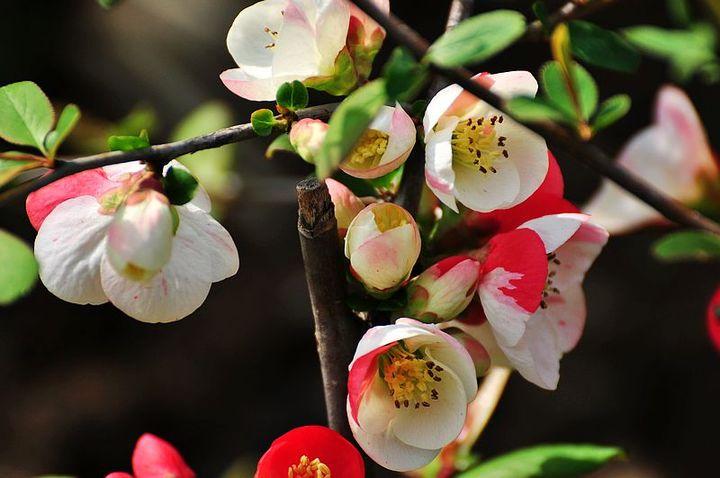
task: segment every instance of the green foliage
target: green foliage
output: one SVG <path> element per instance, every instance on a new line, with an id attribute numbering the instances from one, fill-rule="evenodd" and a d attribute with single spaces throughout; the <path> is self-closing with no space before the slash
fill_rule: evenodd
<path id="1" fill-rule="evenodd" d="M 517 97 L 510 100 L 507 105 L 510 112 L 519 119 L 523 121 L 545 121 L 549 120 L 557 122 L 568 122 L 567 116 L 553 105 L 546 97 L 538 97 L 534 98 L 528 97 Z"/>
<path id="2" fill-rule="evenodd" d="M 194 196 L 198 186 L 198 180 L 189 172 L 182 168 L 174 167 L 170 166 L 162 180 L 164 192 L 172 205 L 182 205 L 191 201 Z"/>
<path id="3" fill-rule="evenodd" d="M 518 12 L 509 10 L 497 10 L 469 18 L 441 36 L 430 48 L 427 58 L 431 62 L 444 67 L 454 67 L 477 63 L 488 59 L 508 47 L 523 35 L 525 31 L 526 23 L 524 16 Z"/>
<path id="4" fill-rule="evenodd" d="M 268 136 L 271 134 L 276 123 L 273 112 L 268 109 L 261 109 L 253 112 L 251 116 L 251 124 L 254 131 L 257 135 L 263 137 Z"/>
<path id="5" fill-rule="evenodd" d="M 309 98 L 307 89 L 303 83 L 297 80 L 293 80 L 295 81 L 283 83 L 277 90 L 276 99 L 278 105 L 291 111 L 296 111 L 299 109 L 305 108 L 308 104 Z"/>
<path id="6" fill-rule="evenodd" d="M 640 61 L 640 56 L 637 50 L 620 35 L 612 31 L 607 30 L 587 21 L 574 20 L 568 23 L 572 52 L 575 57 L 589 64 L 613 70 L 632 72 L 638 68 Z"/>
<path id="7" fill-rule="evenodd" d="M 465 472 L 459 474 L 456 478 L 565 478 L 580 477 L 599 468 L 609 461 L 623 456 L 623 452 L 619 448 L 593 445 L 569 444 L 557 444 L 555 445 L 542 445 L 518 450 L 483 462 L 479 465 Z"/>
<path id="8" fill-rule="evenodd" d="M 335 111 L 330 120 L 325 140 L 319 153 L 315 159 L 317 176 L 322 179 L 329 177 L 346 156 L 350 153 L 355 145 L 381 108 L 388 100 L 385 82 L 382 78 L 368 83 L 358 89 L 346 98 Z"/>
<path id="9" fill-rule="evenodd" d="M 3 264 L 0 268 L 0 305 L 8 305 L 28 293 L 34 285 L 37 279 L 38 267 L 31 249 L 22 241 L 16 237 L 0 229 L 0 264 Z"/>
<path id="10" fill-rule="evenodd" d="M 138 136 L 112 136 L 108 138 L 108 146 L 111 151 L 132 151 L 146 148 L 150 146 L 149 138 L 146 130 L 142 130 Z"/>
<path id="11" fill-rule="evenodd" d="M 20 159 L 25 155 L 23 153 L 15 152 L 7 152 L 2 153 L 3 157 L 12 159 L 4 159 L 0 158 L 0 187 L 2 187 L 14 179 L 23 172 L 40 167 L 42 164 L 37 161 Z"/>
<path id="12" fill-rule="evenodd" d="M 630 109 L 631 105 L 631 98 L 625 94 L 621 94 L 610 97 L 601 104 L 592 122 L 593 131 L 597 132 L 609 126 L 624 117 Z"/>
<path id="13" fill-rule="evenodd" d="M 576 118 L 580 120 L 587 121 L 597 108 L 598 96 L 597 86 L 593 78 L 583 67 L 576 63 L 571 63 L 569 67 L 578 101 L 581 117 L 577 118 L 574 102 L 560 65 L 557 61 L 546 62 L 542 68 L 540 74 L 542 86 L 549 101 L 569 118 Z"/>
<path id="14" fill-rule="evenodd" d="M 45 145 L 49 158 L 54 158 L 59 147 L 76 126 L 80 119 L 81 115 L 79 108 L 73 104 L 68 104 L 63 110 L 57 122 L 56 128 L 47 135 L 45 139 Z"/>
<path id="15" fill-rule="evenodd" d="M 403 174 L 405 165 L 404 164 L 387 174 L 380 177 L 367 180 L 379 193 L 386 191 L 396 192 L 399 187 Z"/>
<path id="16" fill-rule="evenodd" d="M 399 47 L 394 49 L 388 61 L 385 65 L 383 71 L 383 76 L 385 79 L 387 96 L 392 100 L 403 101 L 408 101 L 412 99 L 416 96 L 427 80 L 428 72 L 426 65 L 418 63 L 409 51 L 403 47 Z"/>
<path id="17" fill-rule="evenodd" d="M 656 242 L 653 246 L 654 255 L 661 260 L 670 262 L 688 260 L 704 261 L 720 259 L 720 237 L 711 233 L 696 231 L 683 231 L 666 235 L 665 237 Z"/>
<path id="18" fill-rule="evenodd" d="M 358 82 L 358 76 L 353 59 L 347 49 L 343 49 L 338 55 L 335 61 L 334 68 L 334 73 L 330 76 L 322 76 L 311 79 L 305 81 L 306 87 L 313 88 L 337 96 L 346 95 L 356 87 Z"/>
<path id="19" fill-rule="evenodd" d="M 628 28 L 624 30 L 625 37 L 640 50 L 651 56 L 665 60 L 670 64 L 671 72 L 678 81 L 685 82 L 689 81 L 694 75 L 698 74 L 708 82 L 714 82 L 720 79 L 720 63 L 715 51 L 717 40 L 716 32 L 710 24 L 704 23 L 697 23 L 684 30 L 673 30 L 647 25 Z"/>
<path id="20" fill-rule="evenodd" d="M 50 131 L 55 119 L 54 111 L 49 100 L 37 84 L 29 81 L 24 81 L 5 86 L 0 89 L 0 137 L 8 142 L 18 145 L 35 147 L 46 155 L 45 138 Z"/>
<path id="21" fill-rule="evenodd" d="M 284 154 L 297 154 L 295 149 L 292 145 L 290 141 L 289 136 L 286 132 L 277 136 L 271 143 L 266 150 L 265 155 L 265 159 L 275 159 L 275 157 Z"/>

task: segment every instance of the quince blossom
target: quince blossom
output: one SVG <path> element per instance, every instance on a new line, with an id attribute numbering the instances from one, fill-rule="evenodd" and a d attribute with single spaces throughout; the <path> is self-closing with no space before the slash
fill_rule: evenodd
<path id="1" fill-rule="evenodd" d="M 718 179 L 718 168 L 713 158 L 701 120 L 687 95 L 677 87 L 664 85 L 657 97 L 654 123 L 635 135 L 620 153 L 617 164 L 623 166 L 666 194 L 690 206 L 697 206 L 708 190 Z M 607 228 L 611 234 L 625 233 L 653 223 L 663 223 L 662 216 L 652 208 L 606 179 L 600 189 L 584 209 L 600 224 Z"/>
<path id="2" fill-rule="evenodd" d="M 199 186 L 192 201 L 182 206 L 171 206 L 177 216 L 177 223 L 168 223 L 170 208 L 161 194 L 148 189 L 160 187 L 139 162 L 84 171 L 55 182 L 29 195 L 26 204 L 29 219 L 38 232 L 35 242 L 35 253 L 40 269 L 40 278 L 50 292 L 63 300 L 78 304 L 101 304 L 109 301 L 129 316 L 144 322 L 171 322 L 189 315 L 203 303 L 213 283 L 234 275 L 239 265 L 237 250 L 228 232 L 210 216 L 210 202 L 204 190 Z M 168 242 L 168 233 L 174 225 L 177 229 Z"/>
<path id="3" fill-rule="evenodd" d="M 325 139 L 329 125 L 323 121 L 316 119 L 305 118 L 293 124 L 289 136 L 289 141 L 298 154 L 307 162 L 314 164 L 315 157 L 319 152 Z"/>
<path id="4" fill-rule="evenodd" d="M 232 92 L 246 99 L 259 101 L 275 99 L 277 89 L 282 83 L 295 80 L 301 80 L 308 86 L 338 95 L 346 94 L 354 88 L 360 80 L 367 78 L 373 60 L 385 35 L 383 30 L 344 0 L 262 0 L 242 10 L 231 27 L 227 39 L 227 46 L 239 68 L 227 70 L 221 74 L 221 80 Z M 389 12 L 388 0 L 380 0 L 377 5 Z"/>
<path id="5" fill-rule="evenodd" d="M 381 297 L 388 296 L 407 281 L 420 253 L 421 241 L 419 230 L 412 216 L 403 208 L 392 203 L 379 203 L 369 205 L 358 214 L 349 225 L 345 239 L 345 255 L 350 261 L 351 272 L 365 287 L 369 293 Z"/>
<path id="6" fill-rule="evenodd" d="M 401 318 L 393 325 L 375 327 L 369 330 L 360 341 L 349 370 L 347 410 L 351 428 L 358 443 L 371 458 L 384 467 L 396 471 L 408 471 L 422 467 L 434 459 L 442 448 L 457 437 L 463 426 L 467 405 L 477 394 L 477 379 L 471 356 L 459 342 L 433 325 L 427 325 L 411 319 Z"/>
<path id="7" fill-rule="evenodd" d="M 195 473 L 185 462 L 177 450 L 169 443 L 154 435 L 146 433 L 139 438 L 132 456 L 133 475 L 122 472 L 115 472 L 108 474 L 105 478 L 195 478 Z"/>
<path id="8" fill-rule="evenodd" d="M 457 201 L 474 211 L 485 212 L 512 207 L 526 200 L 542 183 L 548 170 L 548 151 L 544 139 L 463 90 L 459 85 L 453 84 L 438 92 L 428 105 L 423 121 L 426 147 L 426 182 L 439 199 L 454 211 L 458 211 Z M 530 72 L 514 71 L 504 73 L 475 75 L 474 80 L 489 88 L 492 92 L 506 98 L 520 95 L 535 96 L 538 87 L 537 82 Z"/>
<path id="9" fill-rule="evenodd" d="M 332 477 L 355 478 L 365 478 L 365 472 L 363 459 L 357 449 L 338 433 L 328 428 L 320 426 L 303 426 L 292 430 L 275 440 L 259 461 L 254 478 L 328 478 Z"/>

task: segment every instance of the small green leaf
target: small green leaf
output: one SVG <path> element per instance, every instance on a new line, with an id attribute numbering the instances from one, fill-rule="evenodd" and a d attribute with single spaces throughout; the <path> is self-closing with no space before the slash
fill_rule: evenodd
<path id="1" fill-rule="evenodd" d="M 265 155 L 265 159 L 274 159 L 276 155 L 282 155 L 283 153 L 287 153 L 295 155 L 297 154 L 295 149 L 292 145 L 290 141 L 288 133 L 283 133 L 275 138 L 271 143 L 266 150 Z"/>
<path id="2" fill-rule="evenodd" d="M 612 459 L 622 457 L 624 453 L 619 448 L 593 445 L 569 444 L 558 444 L 556 445 L 543 445 L 522 449 L 482 462 L 477 466 L 465 472 L 458 474 L 456 478 L 567 478 L 580 477 L 599 468 Z"/>
<path id="3" fill-rule="evenodd" d="M 171 204 L 176 205 L 182 205 L 187 203 L 192 200 L 198 187 L 198 181 L 192 174 L 183 168 L 170 166 L 162 180 L 164 192 Z"/>
<path id="4" fill-rule="evenodd" d="M 469 18 L 441 36 L 430 48 L 427 58 L 431 62 L 444 67 L 454 67 L 477 63 L 488 59 L 508 47 L 524 34 L 526 23 L 524 16 L 518 12 L 509 10 L 496 10 Z"/>
<path id="5" fill-rule="evenodd" d="M 573 116 L 569 116 L 563 111 L 557 108 L 553 103 L 542 97 L 530 98 L 532 97 L 516 97 L 509 100 L 507 106 L 510 112 L 520 120 L 533 122 L 540 121 L 552 121 L 573 124 L 575 121 Z"/>
<path id="6" fill-rule="evenodd" d="M 284 83 L 278 88 L 276 96 L 277 104 L 291 111 L 296 111 L 299 109 L 305 108 L 308 104 L 309 98 L 307 89 L 303 83 L 297 80 Z"/>
<path id="7" fill-rule="evenodd" d="M 627 41 L 617 33 L 607 30 L 587 21 L 574 20 L 568 23 L 572 51 L 575 57 L 592 65 L 625 72 L 633 72 L 638 68 L 640 61 L 640 56 L 637 50 Z"/>
<path id="8" fill-rule="evenodd" d="M 426 65 L 418 63 L 409 51 L 401 47 L 397 47 L 392 53 L 388 61 L 384 66 L 383 75 L 386 81 L 386 88 L 388 96 L 391 101 L 409 101 L 415 97 L 426 81 L 428 72 Z"/>
<path id="9" fill-rule="evenodd" d="M 575 117 L 575 110 L 570 92 L 558 61 L 551 61 L 544 64 L 540 73 L 542 86 L 549 100 L 561 111 L 571 117 Z M 583 121 L 587 121 L 597 107 L 598 97 L 598 92 L 596 84 L 593 78 L 583 67 L 576 63 L 571 63 L 570 69 L 577 94 Z"/>
<path id="10" fill-rule="evenodd" d="M 676 261 L 691 260 L 704 261 L 720 259 L 720 236 L 705 232 L 693 231 L 684 231 L 670 234 L 669 234 L 655 243 L 653 249 L 654 254 L 658 259 L 669 262 Z"/>
<path id="11" fill-rule="evenodd" d="M 254 131 L 257 135 L 263 137 L 268 136 L 271 134 L 276 123 L 273 112 L 268 109 L 261 109 L 253 112 L 251 116 L 251 124 Z"/>
<path id="12" fill-rule="evenodd" d="M 604 101 L 600 106 L 597 113 L 594 118 L 592 124 L 593 131 L 599 131 L 613 124 L 625 116 L 630 109 L 631 105 L 631 99 L 628 95 L 620 94 L 611 97 Z"/>
<path id="13" fill-rule="evenodd" d="M 28 293 L 37 281 L 38 267 L 31 249 L 22 241 L 16 237 L 0 229 L 0 264 L 3 264 L 0 268 L 0 305 L 8 305 Z"/>
<path id="14" fill-rule="evenodd" d="M 44 139 L 50 131 L 55 119 L 54 111 L 49 100 L 37 84 L 29 81 L 24 81 L 5 86 L 0 89 L 0 138 L 14 144 L 34 147 L 46 154 Z"/>
<path id="15" fill-rule="evenodd" d="M 40 162 L 28 160 L 0 159 L 0 187 L 4 186 L 23 172 L 43 166 Z M 24 153 L 4 152 L 3 155 L 9 157 L 16 155 L 22 156 Z"/>
<path id="16" fill-rule="evenodd" d="M 150 144 L 146 130 L 144 130 L 137 136 L 111 136 L 108 140 L 108 146 L 111 151 L 130 151 L 147 148 Z"/>
<path id="17" fill-rule="evenodd" d="M 68 104 L 63 110 L 58 120 L 55 130 L 49 133 L 45 140 L 45 148 L 46 146 L 50 158 L 54 158 L 59 147 L 75 127 L 80 119 L 81 115 L 79 108 L 73 104 Z"/>
<path id="18" fill-rule="evenodd" d="M 388 100 L 384 79 L 379 79 L 368 83 L 355 91 L 342 102 L 331 117 L 325 140 L 319 153 L 315 159 L 317 176 L 322 179 L 330 176 L 341 162 L 350 152 L 374 118 L 380 109 Z"/>

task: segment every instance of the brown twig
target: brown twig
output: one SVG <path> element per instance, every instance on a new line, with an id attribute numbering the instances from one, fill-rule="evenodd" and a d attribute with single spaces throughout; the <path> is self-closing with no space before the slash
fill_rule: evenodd
<path id="1" fill-rule="evenodd" d="M 204 135 L 180 141 L 152 146 L 144 149 L 125 152 L 118 151 L 103 153 L 71 160 L 56 160 L 56 167 L 48 173 L 38 178 L 6 191 L 0 195 L 0 201 L 22 194 L 27 194 L 62 178 L 82 171 L 110 165 L 141 160 L 147 162 L 155 162 L 166 163 L 175 158 L 203 150 L 210 149 L 258 137 L 251 125 L 247 123 L 226 128 Z M 337 105 L 332 103 L 308 108 L 297 112 L 299 118 L 310 118 L 327 120 Z"/>
<path id="2" fill-rule="evenodd" d="M 617 0 L 571 0 L 554 13 L 548 16 L 547 24 L 543 25 L 538 19 L 529 25 L 523 38 L 526 40 L 540 40 L 544 38 L 546 28 L 551 30 L 560 23 L 584 17 L 592 14 L 602 9 L 619 2 Z"/>
<path id="3" fill-rule="evenodd" d="M 681 225 L 720 234 L 720 225 L 689 208 L 670 198 L 624 168 L 614 164 L 606 154 L 594 145 L 580 141 L 563 128 L 553 123 L 528 123 L 526 127 L 545 138 L 551 148 L 574 158 L 603 176 L 609 179 L 658 211 L 668 219 Z M 387 15 L 375 6 L 371 0 L 352 0 L 355 4 L 381 25 L 396 42 L 406 47 L 419 59 L 426 56 L 429 46 L 428 42 L 413 29 L 393 15 Z M 488 89 L 472 80 L 472 73 L 463 68 L 442 67 L 431 63 L 432 70 L 444 76 L 463 87 L 468 92 L 501 111 L 507 112 L 505 101 Z M 512 114 L 504 113 L 508 117 L 516 119 Z"/>

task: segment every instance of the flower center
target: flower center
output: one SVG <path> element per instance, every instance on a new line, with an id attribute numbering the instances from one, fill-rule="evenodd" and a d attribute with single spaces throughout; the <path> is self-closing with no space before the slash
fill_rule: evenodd
<path id="1" fill-rule="evenodd" d="M 393 206 L 388 204 L 389 205 L 381 205 L 373 209 L 373 214 L 375 223 L 379 231 L 383 233 L 392 229 L 403 226 L 409 222 L 402 209 Z"/>
<path id="2" fill-rule="evenodd" d="M 328 466 L 321 462 L 319 458 L 311 460 L 304 454 L 300 459 L 298 463 L 288 467 L 288 478 L 331 478 L 331 471 Z"/>
<path id="3" fill-rule="evenodd" d="M 388 386 L 396 408 L 400 409 L 401 407 L 418 409 L 422 407 L 430 407 L 433 400 L 438 400 L 439 396 L 438 392 L 434 387 L 437 382 L 441 382 L 444 369 L 430 360 L 427 360 L 422 352 L 418 351 L 411 353 L 405 350 L 402 345 L 397 345 L 384 354 L 381 367 L 381 375 Z"/>
<path id="4" fill-rule="evenodd" d="M 270 36 L 271 40 L 271 42 L 264 47 L 267 49 L 271 49 L 275 47 L 276 45 L 276 41 L 278 36 L 278 32 L 273 30 L 266 26 L 264 28 L 264 32 Z"/>
<path id="5" fill-rule="evenodd" d="M 499 116 L 470 118 L 458 124 L 453 132 L 451 142 L 453 154 L 453 159 L 466 166 L 473 167 L 483 174 L 497 173 L 494 163 L 501 157 L 509 159 L 509 153 L 506 147 L 507 137 L 497 135 L 496 126 L 504 122 L 504 116 Z"/>
<path id="6" fill-rule="evenodd" d="M 362 136 L 346 160 L 349 167 L 358 168 L 371 168 L 378 165 L 387 148 L 389 135 L 381 131 L 373 129 L 367 129 Z"/>
<path id="7" fill-rule="evenodd" d="M 556 266 L 559 266 L 561 263 L 557 256 L 555 252 L 548 254 L 549 269 L 545 287 L 543 291 L 543 298 L 541 301 L 540 305 L 542 309 L 547 309 L 548 305 L 546 301 L 551 295 L 559 295 L 560 291 L 557 287 L 553 285 L 554 279 L 557 274 L 557 270 Z"/>

